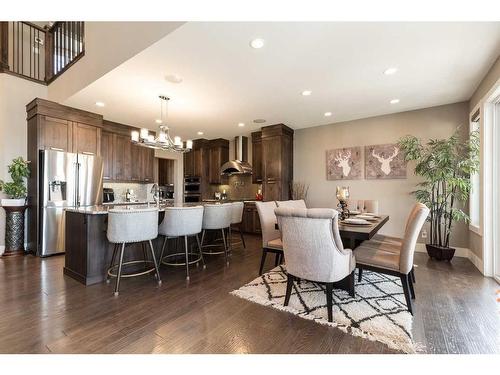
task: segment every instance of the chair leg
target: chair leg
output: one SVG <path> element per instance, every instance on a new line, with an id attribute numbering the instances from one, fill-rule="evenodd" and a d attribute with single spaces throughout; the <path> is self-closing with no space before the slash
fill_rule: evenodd
<path id="1" fill-rule="evenodd" d="M 159 262 L 160 266 L 163 260 L 163 257 L 164 253 L 167 248 L 167 244 L 168 240 L 167 236 L 164 236 L 164 240 L 160 254 Z"/>
<path id="2" fill-rule="evenodd" d="M 412 280 L 415 285 L 416 281 L 414 270 L 414 267 L 412 267 L 411 272 L 410 270 Z"/>
<path id="3" fill-rule="evenodd" d="M 238 228 L 241 239 L 243 246 L 244 249 L 246 249 L 246 246 L 243 234 L 242 228 L 242 224 L 240 222 L 238 225 Z"/>
<path id="4" fill-rule="evenodd" d="M 358 282 L 361 282 L 362 281 L 362 277 L 363 269 L 360 267 L 358 267 Z"/>
<path id="5" fill-rule="evenodd" d="M 205 235 L 205 230 L 202 231 L 201 244 L 201 248 L 203 248 L 203 246 Z"/>
<path id="6" fill-rule="evenodd" d="M 114 244 L 114 247 L 112 256 L 109 268 L 107 269 L 109 270 L 113 267 L 115 260 L 117 251 L 118 251 L 119 244 Z M 109 275 L 107 272 L 106 277 L 106 283 L 109 283 L 110 281 Z"/>
<path id="7" fill-rule="evenodd" d="M 277 253 L 275 255 L 275 264 L 274 264 L 276 268 L 279 264 L 280 256 L 280 255 L 281 254 Z"/>
<path id="8" fill-rule="evenodd" d="M 415 299 L 416 298 L 414 289 L 413 282 L 411 275 L 410 273 L 408 276 L 408 281 L 411 297 L 413 299 Z"/>
<path id="9" fill-rule="evenodd" d="M 262 254 L 260 267 L 259 271 L 259 275 L 262 275 L 265 262 L 267 254 L 267 250 L 264 248 L 263 247 L 263 252 Z"/>
<path id="10" fill-rule="evenodd" d="M 232 232 L 231 225 L 230 225 L 228 230 L 229 244 L 229 253 L 232 254 L 233 246 L 232 236 Z"/>
<path id="11" fill-rule="evenodd" d="M 227 267 L 229 264 L 227 252 L 227 245 L 226 241 L 225 230 L 223 229 L 221 230 L 223 239 L 224 253 L 226 264 Z"/>
<path id="12" fill-rule="evenodd" d="M 203 254 L 200 241 L 198 234 L 196 234 L 196 238 L 199 251 L 203 266 L 203 269 L 206 269 L 206 265 L 205 263 Z"/>
<path id="13" fill-rule="evenodd" d="M 151 252 L 151 254 L 155 268 L 157 279 L 158 285 L 161 285 L 162 283 L 160 276 L 159 269 L 159 267 L 151 240 L 149 240 L 149 245 Z"/>
<path id="14" fill-rule="evenodd" d="M 400 277 L 403 288 L 404 293 L 406 302 L 408 309 L 409 312 L 413 315 L 412 307 L 412 303 L 410 294 L 409 285 L 408 275 L 402 274 L 400 274 Z"/>
<path id="15" fill-rule="evenodd" d="M 290 298 L 294 280 L 294 276 L 287 274 L 287 284 L 285 298 L 284 302 L 284 306 L 288 306 Z"/>
<path id="16" fill-rule="evenodd" d="M 147 262 L 147 257 L 146 248 L 144 243 L 141 244 L 143 254 L 144 264 L 144 270 L 148 269 L 147 268 L 147 265 L 146 260 Z"/>
<path id="17" fill-rule="evenodd" d="M 333 291 L 333 283 L 326 283 L 326 291 L 327 307 L 328 317 L 328 321 L 331 322 L 333 321 L 333 314 L 332 310 L 333 306 L 333 299 L 332 295 Z"/>
<path id="18" fill-rule="evenodd" d="M 184 236 L 185 257 L 186 269 L 186 280 L 188 281 L 190 280 L 189 271 L 189 258 L 188 247 L 188 243 L 187 236 Z"/>
<path id="19" fill-rule="evenodd" d="M 355 270 L 353 270 L 349 276 L 348 279 L 348 283 L 349 293 L 351 297 L 355 297 Z"/>
<path id="20" fill-rule="evenodd" d="M 120 257 L 119 261 L 117 277 L 116 279 L 114 295 L 117 296 L 119 295 L 119 288 L 121 276 L 123 261 L 124 255 L 125 243 L 123 243 L 121 247 L 120 253 Z"/>

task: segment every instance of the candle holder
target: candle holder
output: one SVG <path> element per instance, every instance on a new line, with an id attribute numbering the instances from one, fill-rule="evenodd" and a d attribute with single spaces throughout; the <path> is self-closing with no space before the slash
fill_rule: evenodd
<path id="1" fill-rule="evenodd" d="M 349 191 L 349 187 L 343 187 L 337 186 L 337 188 L 336 195 L 339 202 L 337 206 L 338 207 L 339 215 L 340 220 L 344 220 L 348 218 L 350 213 L 348 208 L 347 201 L 350 195 Z"/>

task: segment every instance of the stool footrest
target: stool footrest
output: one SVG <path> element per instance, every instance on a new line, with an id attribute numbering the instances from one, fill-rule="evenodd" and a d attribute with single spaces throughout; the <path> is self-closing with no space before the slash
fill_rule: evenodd
<path id="1" fill-rule="evenodd" d="M 184 252 L 179 252 L 177 253 L 169 254 L 163 257 L 162 261 L 161 259 L 161 264 L 172 266 L 185 266 L 187 262 L 168 262 L 164 260 L 169 258 L 176 257 L 185 257 L 186 253 Z M 194 256 L 198 257 L 194 260 L 188 262 L 189 265 L 197 263 L 202 260 L 201 259 L 201 255 L 198 253 L 192 252 L 188 252 L 188 256 Z"/>
<path id="2" fill-rule="evenodd" d="M 122 273 L 121 276 L 125 278 L 138 276 L 146 274 L 153 272 L 155 272 L 154 263 L 153 261 L 137 260 L 135 261 L 131 261 L 123 262 L 122 266 L 125 266 L 135 264 L 145 264 L 143 265 L 149 264 L 153 265 L 153 267 L 143 271 L 135 273 L 127 273 L 129 274 Z M 112 277 L 117 277 L 117 273 L 116 273 L 111 272 L 113 271 L 119 267 L 119 265 L 114 265 L 108 269 L 107 274 Z"/>

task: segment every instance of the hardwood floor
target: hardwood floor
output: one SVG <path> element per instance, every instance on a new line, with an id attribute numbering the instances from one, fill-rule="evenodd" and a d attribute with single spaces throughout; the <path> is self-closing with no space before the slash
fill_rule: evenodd
<path id="1" fill-rule="evenodd" d="M 259 305 L 232 296 L 228 293 L 257 277 L 261 253 L 259 237 L 247 236 L 247 250 L 235 249 L 228 268 L 224 267 L 223 257 L 207 257 L 207 269 L 197 268 L 192 270 L 190 283 L 186 284 L 184 268 L 162 268 L 163 284 L 159 289 L 151 276 L 122 280 L 120 297 L 113 297 L 113 284 L 102 284 L 86 287 L 63 275 L 64 256 L 41 259 L 30 256 L 0 260 L 0 353 L 356 353 L 391 353 L 385 345 L 352 336 L 334 328 L 323 326 L 281 311 Z M 484 278 L 467 259 L 455 258 L 451 264 L 431 261 L 425 254 L 417 254 L 414 339 L 425 345 L 427 353 L 500 353 L 500 306 L 495 299 L 495 292 L 500 286 L 491 279 Z M 269 258 L 266 269 L 272 268 L 272 263 Z"/>

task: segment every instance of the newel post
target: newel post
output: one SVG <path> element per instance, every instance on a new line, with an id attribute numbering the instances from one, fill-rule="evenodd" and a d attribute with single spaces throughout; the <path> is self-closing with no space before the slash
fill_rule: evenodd
<path id="1" fill-rule="evenodd" d="M 0 72 L 7 71 L 9 70 L 8 59 L 8 22 L 6 21 L 0 21 Z"/>

